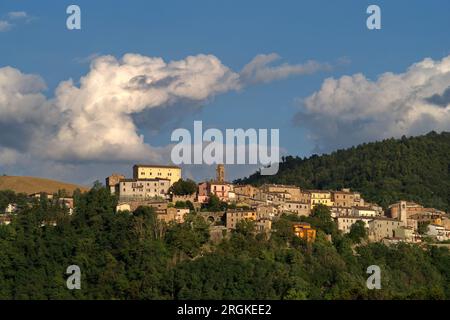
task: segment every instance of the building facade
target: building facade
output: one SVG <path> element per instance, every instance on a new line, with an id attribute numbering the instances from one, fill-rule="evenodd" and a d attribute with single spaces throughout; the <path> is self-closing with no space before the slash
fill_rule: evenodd
<path id="1" fill-rule="evenodd" d="M 309 190 L 311 196 L 310 201 L 310 205 L 312 210 L 317 204 L 322 204 L 329 207 L 333 206 L 332 196 L 330 191 L 322 190 Z"/>
<path id="2" fill-rule="evenodd" d="M 377 217 L 370 221 L 369 222 L 369 239 L 372 241 L 380 241 L 385 238 L 394 238 L 396 230 L 403 226 L 403 222 L 396 219 L 388 218 Z"/>
<path id="3" fill-rule="evenodd" d="M 226 225 L 227 229 L 235 229 L 238 222 L 246 220 L 250 220 L 255 221 L 257 220 L 257 215 L 256 210 L 230 210 L 226 212 Z"/>
<path id="4" fill-rule="evenodd" d="M 230 198 L 234 200 L 234 192 L 232 184 L 225 182 L 212 181 L 208 181 L 199 184 L 198 189 L 198 202 L 203 203 L 208 202 L 210 196 L 215 195 L 222 201 L 226 202 L 230 200 Z"/>
<path id="5" fill-rule="evenodd" d="M 289 199 L 293 201 L 300 201 L 302 196 L 301 193 L 301 189 L 298 187 L 291 185 L 287 185 L 267 184 L 263 184 L 259 189 L 264 193 L 270 194 L 271 193 L 288 194 L 290 195 Z"/>
<path id="6" fill-rule="evenodd" d="M 257 190 L 257 188 L 253 186 L 249 185 L 235 185 L 234 187 L 234 191 L 236 195 L 240 195 L 245 196 L 250 198 L 254 198 L 256 194 Z"/>
<path id="7" fill-rule="evenodd" d="M 358 221 L 363 221 L 367 230 L 369 227 L 369 223 L 373 218 L 369 217 L 365 217 L 347 216 L 340 216 L 336 218 L 336 219 L 338 230 L 341 230 L 344 234 L 350 232 L 351 226 Z"/>
<path id="8" fill-rule="evenodd" d="M 375 217 L 378 215 L 376 211 L 373 209 L 368 207 L 354 206 L 356 207 L 352 207 L 352 215 L 356 216 L 369 217 Z"/>
<path id="9" fill-rule="evenodd" d="M 170 185 L 170 180 L 166 179 L 142 179 L 138 180 L 132 179 L 124 179 L 119 182 L 119 188 L 120 200 L 133 199 L 163 199 L 167 198 Z"/>
<path id="10" fill-rule="evenodd" d="M 181 168 L 177 166 L 152 165 L 151 165 L 138 164 L 133 166 L 133 177 L 135 180 L 150 179 L 166 179 L 170 181 L 170 187 L 174 183 L 181 179 Z"/>
<path id="11" fill-rule="evenodd" d="M 288 212 L 293 213 L 300 216 L 309 216 L 311 212 L 310 206 L 309 203 L 305 203 L 296 201 L 288 201 L 280 205 L 280 209 L 284 212 Z"/>
<path id="12" fill-rule="evenodd" d="M 359 192 L 353 192 L 349 189 L 343 188 L 345 189 L 343 189 L 339 191 L 333 191 L 332 194 L 332 200 L 334 204 L 334 206 L 341 207 L 347 207 L 362 206 L 364 205 L 364 201 L 361 197 L 361 196 Z"/>

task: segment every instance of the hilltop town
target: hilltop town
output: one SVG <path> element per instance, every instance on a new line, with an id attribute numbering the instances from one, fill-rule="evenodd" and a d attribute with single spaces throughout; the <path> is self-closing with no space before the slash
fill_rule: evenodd
<path id="1" fill-rule="evenodd" d="M 255 223 L 255 232 L 270 234 L 272 230 L 272 222 L 284 214 L 308 217 L 316 206 L 322 205 L 328 208 L 339 229 L 344 234 L 350 232 L 352 225 L 359 221 L 363 222 L 367 230 L 369 241 L 380 241 L 386 244 L 401 242 L 420 243 L 424 237 L 431 238 L 437 241 L 450 240 L 450 218 L 445 212 L 432 208 L 426 208 L 419 204 L 403 200 L 392 204 L 385 210 L 377 204 L 365 201 L 361 194 L 348 188 L 340 190 L 306 190 L 293 185 L 264 184 L 260 187 L 234 184 L 225 180 L 225 165 L 217 165 L 216 178 L 199 183 L 193 193 L 178 192 L 173 188 L 174 184 L 188 183 L 181 179 L 181 168 L 176 166 L 150 165 L 134 165 L 132 179 L 120 174 L 114 174 L 106 178 L 106 185 L 112 193 L 118 196 L 119 202 L 115 212 L 132 212 L 140 206 L 154 207 L 158 214 L 158 218 L 166 222 L 174 221 L 180 223 L 184 222 L 184 216 L 193 210 L 210 223 L 211 234 L 219 237 L 235 229 L 238 222 L 249 219 Z M 312 242 L 315 237 L 315 230 L 307 223 L 293 223 L 292 227 L 296 235 Z M 211 203 L 215 200 L 223 204 L 222 208 L 211 210 Z"/>
<path id="2" fill-rule="evenodd" d="M 225 180 L 225 165 L 217 165 L 216 178 L 196 184 L 193 180 L 183 180 L 181 167 L 166 165 L 148 165 L 138 164 L 133 166 L 133 178 L 127 178 L 121 174 L 113 174 L 106 178 L 106 187 L 118 200 L 116 214 L 126 214 L 134 211 L 140 207 L 151 207 L 155 209 L 158 219 L 167 223 L 184 223 L 186 214 L 195 213 L 203 218 L 210 226 L 210 236 L 213 241 L 219 241 L 231 233 L 241 221 L 253 221 L 255 233 L 265 233 L 269 238 L 272 231 L 272 223 L 284 215 L 289 215 L 308 218 L 316 207 L 321 206 L 328 209 L 338 228 L 343 234 L 347 234 L 358 221 L 364 224 L 370 242 L 382 242 L 387 245 L 400 242 L 421 243 L 425 238 L 429 242 L 440 242 L 450 240 L 450 216 L 441 210 L 425 207 L 420 204 L 404 200 L 393 203 L 385 210 L 376 203 L 367 202 L 359 192 L 346 188 L 339 190 L 306 190 L 294 185 L 263 184 L 259 188 L 251 185 L 234 184 Z M 67 195 L 47 194 L 43 191 L 27 195 L 32 199 L 39 199 L 44 196 L 51 201 L 55 201 L 68 210 L 71 215 L 75 209 L 73 198 Z M 292 222 L 292 230 L 296 236 L 310 242 L 315 240 L 316 231 L 308 222 Z M 7 203 L 4 214 L 0 214 L 0 224 L 9 224 L 17 210 L 17 203 Z"/>
<path id="3" fill-rule="evenodd" d="M 427 208 L 417 203 L 402 200 L 392 204 L 385 210 L 377 204 L 365 201 L 361 194 L 348 188 L 340 190 L 305 190 L 293 185 L 264 184 L 259 187 L 248 185 L 234 184 L 225 180 L 225 165 L 217 165 L 216 178 L 196 184 L 191 180 L 183 181 L 181 167 L 164 165 L 148 165 L 138 164 L 133 167 L 133 178 L 127 178 L 121 174 L 113 174 L 106 178 L 106 186 L 111 193 L 117 196 L 118 202 L 116 209 L 116 214 L 125 214 L 143 206 L 155 208 L 159 221 L 183 223 L 187 214 L 194 212 L 203 217 L 210 225 L 211 239 L 219 240 L 235 229 L 240 221 L 254 221 L 255 233 L 266 233 L 269 237 L 272 231 L 272 222 L 277 220 L 281 215 L 294 215 L 300 217 L 308 217 L 317 205 L 327 207 L 339 230 L 344 234 L 349 233 L 353 225 L 359 221 L 363 222 L 368 235 L 368 241 L 390 244 L 400 242 L 421 243 L 424 238 L 438 242 L 450 240 L 450 216 L 443 211 L 432 208 Z M 308 222 L 292 223 L 292 229 L 297 236 L 307 241 L 315 241 L 316 231 Z M 9 224 L 18 207 L 15 203 L 8 203 L 4 213 L 0 215 L 0 224 Z M 73 198 L 65 196 L 54 199 L 72 213 L 75 208 Z M 27 196 L 38 199 L 44 195 L 53 201 L 54 195 L 37 192 Z M 188 184 L 190 188 L 187 192 L 182 188 L 183 184 Z"/>

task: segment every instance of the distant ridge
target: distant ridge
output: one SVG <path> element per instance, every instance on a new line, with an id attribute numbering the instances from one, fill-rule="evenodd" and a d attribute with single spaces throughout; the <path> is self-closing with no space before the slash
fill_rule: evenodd
<path id="1" fill-rule="evenodd" d="M 87 187 L 69 183 L 54 180 L 43 178 L 36 177 L 18 176 L 0 176 L 0 190 L 12 190 L 18 193 L 23 193 L 30 194 L 40 192 L 45 192 L 50 194 L 58 192 L 58 190 L 65 190 L 70 196 L 76 189 L 80 189 L 82 191 L 88 191 L 89 189 Z"/>

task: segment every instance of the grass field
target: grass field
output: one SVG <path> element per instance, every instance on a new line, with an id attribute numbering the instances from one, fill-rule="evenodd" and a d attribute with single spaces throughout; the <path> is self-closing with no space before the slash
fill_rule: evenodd
<path id="1" fill-rule="evenodd" d="M 18 193 L 24 193 L 29 194 L 39 192 L 45 192 L 50 194 L 58 192 L 58 190 L 65 190 L 70 196 L 74 190 L 78 188 L 82 191 L 86 191 L 90 189 L 88 187 L 59 181 L 42 178 L 33 177 L 17 176 L 0 176 L 0 190 L 12 190 Z"/>

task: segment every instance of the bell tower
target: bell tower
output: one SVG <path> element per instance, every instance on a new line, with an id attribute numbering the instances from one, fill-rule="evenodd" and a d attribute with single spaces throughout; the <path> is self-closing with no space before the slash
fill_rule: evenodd
<path id="1" fill-rule="evenodd" d="M 223 164 L 218 164 L 216 170 L 216 177 L 217 181 L 223 183 L 225 180 L 225 169 Z"/>

